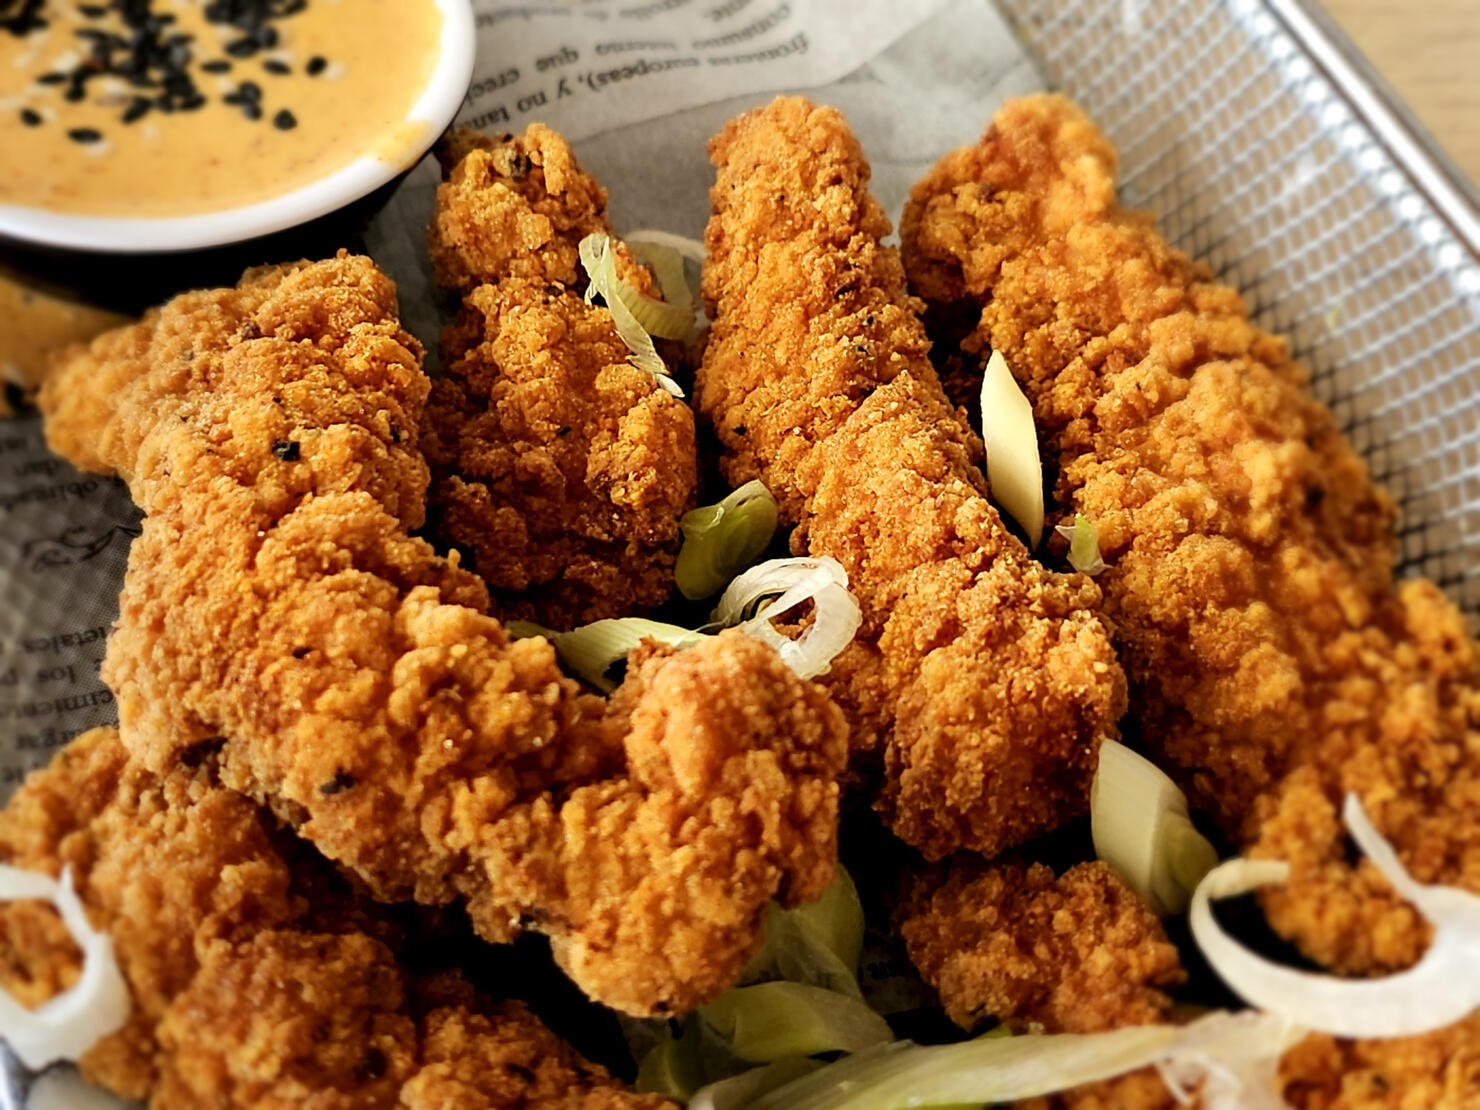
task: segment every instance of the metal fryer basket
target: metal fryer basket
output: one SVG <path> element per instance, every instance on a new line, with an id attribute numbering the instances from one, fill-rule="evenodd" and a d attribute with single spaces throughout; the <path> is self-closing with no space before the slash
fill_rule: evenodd
<path id="1" fill-rule="evenodd" d="M 1079 101 L 1120 148 L 1122 199 L 1153 211 L 1169 239 L 1242 291 L 1262 325 L 1289 338 L 1294 352 L 1310 366 L 1314 388 L 1400 504 L 1403 572 L 1434 578 L 1465 608 L 1473 626 L 1480 628 L 1480 207 L 1461 177 L 1427 141 L 1323 15 L 1293 0 L 995 0 L 1038 62 L 1048 83 Z"/>

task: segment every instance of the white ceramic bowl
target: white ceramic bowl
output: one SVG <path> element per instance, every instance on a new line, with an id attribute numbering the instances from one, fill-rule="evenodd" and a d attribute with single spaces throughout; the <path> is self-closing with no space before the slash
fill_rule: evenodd
<path id="1" fill-rule="evenodd" d="M 444 18 L 438 62 L 407 120 L 425 125 L 426 145 L 419 150 L 408 150 L 406 163 L 398 165 L 367 155 L 317 181 L 265 201 L 211 213 L 170 218 L 108 218 L 61 214 L 30 207 L 0 205 L 0 236 L 41 249 L 116 254 L 146 254 L 204 250 L 253 240 L 311 222 L 351 205 L 393 181 L 424 155 L 455 117 L 470 84 L 475 60 L 475 23 L 471 0 L 436 0 Z"/>

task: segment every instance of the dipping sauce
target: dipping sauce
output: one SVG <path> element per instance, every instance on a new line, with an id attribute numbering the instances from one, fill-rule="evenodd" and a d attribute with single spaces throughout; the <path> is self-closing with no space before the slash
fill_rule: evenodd
<path id="1" fill-rule="evenodd" d="M 261 201 L 311 183 L 366 155 L 402 168 L 424 147 L 425 133 L 406 124 L 436 64 L 444 17 L 433 0 L 0 0 L 0 202 L 73 214 L 105 216 L 173 216 L 217 211 Z"/>
<path id="2" fill-rule="evenodd" d="M 104 331 L 127 322 L 125 317 L 45 296 L 0 276 L 0 380 L 23 395 L 29 395 L 40 386 L 48 355 L 53 351 L 71 344 L 88 340 Z M 9 390 L 0 391 L 0 417 L 11 415 Z"/>

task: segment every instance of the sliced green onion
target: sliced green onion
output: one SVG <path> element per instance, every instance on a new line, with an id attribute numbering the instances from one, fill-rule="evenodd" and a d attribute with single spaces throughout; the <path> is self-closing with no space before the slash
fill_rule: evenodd
<path id="1" fill-rule="evenodd" d="M 691 328 L 694 321 L 695 299 L 685 273 L 683 255 L 667 244 L 649 240 L 636 240 L 629 238 L 625 242 L 635 258 L 651 268 L 657 280 L 664 301 L 675 308 L 688 313 Z"/>
<path id="2" fill-rule="evenodd" d="M 683 397 L 682 391 L 668 374 L 666 365 L 653 344 L 651 326 L 662 328 L 656 334 L 675 331 L 675 337 L 691 334 L 693 326 L 693 316 L 691 310 L 680 328 L 677 321 L 684 315 L 681 310 L 643 295 L 619 278 L 616 269 L 616 255 L 609 236 L 602 233 L 592 233 L 584 238 L 579 245 L 580 258 L 588 276 L 587 301 L 591 302 L 600 294 L 611 314 L 618 334 L 629 350 L 629 362 L 653 376 L 659 386 L 677 397 Z M 639 310 L 647 321 L 646 325 L 638 314 Z"/>
<path id="3" fill-rule="evenodd" d="M 855 1052 L 890 1041 L 893 1035 L 887 1022 L 861 1000 L 807 984 L 778 981 L 731 989 L 698 1011 L 729 1042 L 736 1054 L 746 1060 L 759 1063 L 775 1061 L 789 1056 L 807 1056 L 834 1051 Z"/>
<path id="4" fill-rule="evenodd" d="M 752 568 L 735 579 L 721 597 L 712 620 L 721 625 L 739 627 L 748 635 L 772 645 L 800 678 L 813 678 L 826 672 L 833 659 L 852 641 L 861 623 L 861 608 L 847 588 L 847 573 L 836 560 L 826 557 L 772 560 Z M 781 633 L 771 623 L 810 600 L 814 608 L 812 624 L 794 641 Z M 760 610 L 747 620 L 746 616 L 754 606 Z"/>
<path id="5" fill-rule="evenodd" d="M 825 1066 L 822 1062 L 804 1057 L 792 1057 L 746 1071 L 742 1074 L 720 1080 L 701 1089 L 688 1101 L 688 1110 L 738 1110 L 761 1096 L 788 1084 Z"/>
<path id="6" fill-rule="evenodd" d="M 768 906 L 764 929 L 764 943 L 745 971 L 742 982 L 778 979 L 815 986 L 859 999 L 863 997 L 855 975 L 863 946 L 864 916 L 855 886 L 845 869 L 839 864 L 836 877 L 820 899 L 785 911 L 773 902 Z"/>
<path id="7" fill-rule="evenodd" d="M 703 239 L 684 236 L 658 229 L 644 228 L 628 233 L 625 238 L 629 245 L 635 241 L 667 248 L 687 260 L 702 265 L 706 262 L 706 248 Z"/>
<path id="8" fill-rule="evenodd" d="M 1456 887 L 1417 883 L 1403 866 L 1389 842 L 1376 830 L 1355 794 L 1347 794 L 1342 816 L 1356 844 L 1401 897 L 1409 901 L 1434 928 L 1433 940 L 1421 960 L 1410 969 L 1388 977 L 1356 980 L 1286 968 L 1252 953 L 1224 931 L 1211 912 L 1211 901 L 1243 894 L 1288 880 L 1289 866 L 1281 861 L 1235 859 L 1209 873 L 1196 890 L 1189 919 L 1193 935 L 1210 964 L 1234 991 L 1251 1003 L 1316 1031 L 1349 1038 L 1403 1037 L 1427 1033 L 1457 1022 L 1480 1007 L 1480 896 Z"/>
<path id="9" fill-rule="evenodd" d="M 62 870 L 60 879 L 0 864 L 0 901 L 41 899 L 51 901 L 83 956 L 83 970 L 76 984 L 32 1010 L 24 1007 L 7 992 L 0 989 L 0 1034 L 25 1067 L 36 1072 L 60 1060 L 77 1061 L 100 1040 L 118 1031 L 127 1022 L 132 1006 L 130 993 L 115 957 L 112 939 L 104 932 L 94 930 L 74 886 L 69 867 Z"/>
<path id="10" fill-rule="evenodd" d="M 762 481 L 753 479 L 716 504 L 695 509 L 684 515 L 679 522 L 684 539 L 675 570 L 675 581 L 681 593 L 691 601 L 707 598 L 723 590 L 737 574 L 752 565 L 771 542 L 779 521 L 777 503 Z"/>
<path id="11" fill-rule="evenodd" d="M 680 1102 L 687 1101 L 702 1084 L 699 1064 L 688 1041 L 670 1035 L 648 1052 L 640 1063 L 635 1085 L 638 1092 L 658 1094 Z"/>
<path id="12" fill-rule="evenodd" d="M 505 630 L 511 639 L 517 640 L 521 639 L 544 638 L 552 642 L 560 633 L 531 621 L 515 620 L 504 621 Z"/>
<path id="13" fill-rule="evenodd" d="M 1036 547 L 1042 535 L 1044 514 L 1042 465 L 1032 407 L 1017 383 L 1004 357 L 994 350 L 985 368 L 980 400 L 990 495 L 1026 532 L 1030 549 Z"/>
<path id="14" fill-rule="evenodd" d="M 603 692 L 611 693 L 621 682 L 609 673 L 644 641 L 650 639 L 679 649 L 707 640 L 705 635 L 676 626 L 641 618 L 617 618 L 597 621 L 568 632 L 542 632 L 553 645 L 563 666 Z"/>
<path id="15" fill-rule="evenodd" d="M 1090 519 L 1082 514 L 1076 513 L 1073 525 L 1059 524 L 1054 530 L 1069 541 L 1068 561 L 1076 571 L 1092 576 L 1099 575 L 1106 567 L 1101 555 L 1098 530 Z"/>
<path id="16" fill-rule="evenodd" d="M 1098 1034 L 1025 1035 L 1006 1038 L 982 1038 L 951 1045 L 925 1047 L 897 1041 L 838 1061 L 742 1105 L 730 1103 L 726 1110 L 899 1110 L 904 1107 L 937 1108 L 1003 1103 L 1052 1094 L 1156 1065 L 1175 1089 L 1198 1089 L 1200 1104 L 1212 1110 L 1281 1107 L 1278 1068 L 1280 1056 L 1305 1033 L 1279 1016 L 1247 1011 L 1235 1014 L 1217 1011 L 1186 1026 L 1139 1026 Z"/>
<path id="17" fill-rule="evenodd" d="M 1216 851 L 1190 821 L 1186 799 L 1181 790 L 1157 766 L 1118 742 L 1107 740 L 1101 744 L 1098 767 L 1091 788 L 1092 835 L 1097 856 L 1111 865 L 1157 914 L 1165 916 L 1184 912 L 1200 879 L 1217 864 Z"/>

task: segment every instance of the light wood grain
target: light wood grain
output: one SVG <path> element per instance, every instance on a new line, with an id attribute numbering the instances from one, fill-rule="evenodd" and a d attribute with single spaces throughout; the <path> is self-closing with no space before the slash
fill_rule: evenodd
<path id="1" fill-rule="evenodd" d="M 1480 185 L 1480 0 L 1322 0 L 1325 8 L 1472 181 Z"/>

